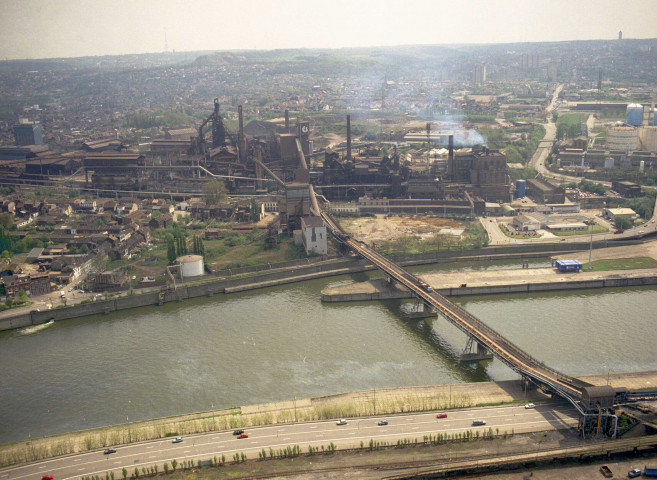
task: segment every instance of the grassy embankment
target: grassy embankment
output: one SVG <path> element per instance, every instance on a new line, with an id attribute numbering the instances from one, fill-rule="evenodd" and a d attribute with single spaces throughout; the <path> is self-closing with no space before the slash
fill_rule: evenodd
<path id="1" fill-rule="evenodd" d="M 638 269 L 657 268 L 657 261 L 651 257 L 635 257 L 633 258 L 624 258 L 608 259 L 592 261 L 591 266 L 593 271 L 627 270 L 634 269 Z M 584 267 L 588 269 L 588 264 Z"/>

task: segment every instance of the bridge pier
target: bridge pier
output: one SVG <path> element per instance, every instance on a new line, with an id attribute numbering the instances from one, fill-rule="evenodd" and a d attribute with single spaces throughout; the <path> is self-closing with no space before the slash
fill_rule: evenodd
<path id="1" fill-rule="evenodd" d="M 414 304 L 412 312 L 405 312 L 405 316 L 410 319 L 432 318 L 437 316 L 436 310 L 430 305 L 426 303 L 417 300 Z"/>
<path id="2" fill-rule="evenodd" d="M 464 349 L 459 358 L 459 362 L 474 362 L 484 360 L 493 360 L 493 354 L 483 345 L 475 341 L 473 337 L 468 337 L 468 340 Z M 472 350 L 476 342 L 476 352 Z"/>

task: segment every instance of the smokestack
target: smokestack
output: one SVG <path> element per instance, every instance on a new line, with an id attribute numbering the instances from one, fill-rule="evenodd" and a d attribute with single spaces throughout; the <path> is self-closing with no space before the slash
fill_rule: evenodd
<path id="1" fill-rule="evenodd" d="M 347 160 L 351 160 L 352 158 L 351 143 L 351 128 L 350 115 L 347 115 Z"/>
<path id="2" fill-rule="evenodd" d="M 430 134 L 431 132 L 431 123 L 427 121 L 426 125 L 427 139 L 427 151 L 426 166 L 428 170 L 430 163 L 431 138 Z"/>
<path id="3" fill-rule="evenodd" d="M 454 152 L 453 135 L 449 135 L 448 140 L 448 147 L 449 151 L 448 156 L 448 176 L 450 179 L 454 179 L 455 172 L 454 157 Z"/>
<path id="4" fill-rule="evenodd" d="M 287 108 L 285 111 L 285 129 L 286 133 L 290 133 L 290 126 L 289 111 Z"/>
<path id="5" fill-rule="evenodd" d="M 448 140 L 449 160 L 452 160 L 454 156 L 454 139 L 453 135 L 449 135 Z"/>
<path id="6" fill-rule="evenodd" d="M 238 115 L 239 123 L 238 138 L 239 158 L 241 162 L 244 162 L 246 155 L 244 138 L 243 119 L 242 105 L 238 105 Z"/>

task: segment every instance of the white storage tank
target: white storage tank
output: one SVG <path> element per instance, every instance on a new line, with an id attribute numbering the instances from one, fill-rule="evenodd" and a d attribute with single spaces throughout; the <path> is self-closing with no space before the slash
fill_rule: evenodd
<path id="1" fill-rule="evenodd" d="M 179 263 L 181 267 L 181 273 L 183 278 L 188 277 L 193 277 L 203 275 L 204 271 L 203 257 L 199 255 L 185 255 L 177 258 L 177 263 Z"/>
<path id="2" fill-rule="evenodd" d="M 626 124 L 636 126 L 642 125 L 643 119 L 643 113 L 644 107 L 640 104 L 633 103 L 628 105 L 626 111 Z"/>
<path id="3" fill-rule="evenodd" d="M 625 126 L 616 126 L 608 129 L 607 134 L 607 149 L 614 150 L 627 151 L 625 150 L 633 151 L 637 149 L 638 143 L 638 132 L 635 127 Z"/>

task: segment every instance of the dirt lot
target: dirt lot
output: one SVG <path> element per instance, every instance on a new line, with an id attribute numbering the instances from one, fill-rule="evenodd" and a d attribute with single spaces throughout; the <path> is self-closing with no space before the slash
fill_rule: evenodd
<path id="1" fill-rule="evenodd" d="M 434 236 L 444 229 L 452 230 L 453 235 L 466 228 L 464 224 L 453 219 L 428 216 L 385 217 L 383 214 L 375 217 L 364 217 L 349 219 L 340 219 L 342 227 L 360 240 L 369 244 L 387 240 L 393 240 L 402 236 L 417 235 L 424 239 Z"/>

